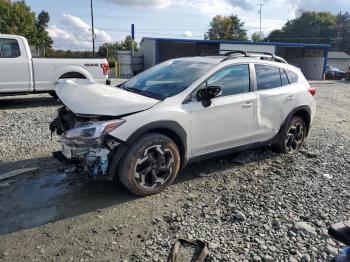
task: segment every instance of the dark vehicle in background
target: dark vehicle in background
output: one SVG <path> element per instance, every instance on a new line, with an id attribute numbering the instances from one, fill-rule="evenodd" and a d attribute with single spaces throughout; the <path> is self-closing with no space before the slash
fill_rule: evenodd
<path id="1" fill-rule="evenodd" d="M 338 68 L 330 66 L 326 66 L 325 76 L 327 80 L 341 80 L 345 78 L 345 72 L 338 69 Z"/>

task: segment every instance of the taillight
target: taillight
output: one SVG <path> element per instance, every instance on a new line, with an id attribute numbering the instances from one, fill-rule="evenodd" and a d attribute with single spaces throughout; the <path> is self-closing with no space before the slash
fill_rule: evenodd
<path id="1" fill-rule="evenodd" d="M 107 62 L 106 64 L 102 64 L 100 65 L 103 71 L 104 76 L 105 75 L 108 75 L 109 71 L 109 65 Z"/>
<path id="2" fill-rule="evenodd" d="M 316 93 L 316 88 L 312 87 L 311 86 L 308 90 L 311 95 L 314 96 Z"/>

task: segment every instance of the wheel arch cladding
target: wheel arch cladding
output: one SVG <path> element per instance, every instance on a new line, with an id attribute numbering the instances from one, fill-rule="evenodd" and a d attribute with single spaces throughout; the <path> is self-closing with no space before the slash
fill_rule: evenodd
<path id="1" fill-rule="evenodd" d="M 309 106 L 306 105 L 300 106 L 294 109 L 290 112 L 281 126 L 279 131 L 277 135 L 273 138 L 274 142 L 278 141 L 279 138 L 285 133 L 288 126 L 288 124 L 294 116 L 298 116 L 302 118 L 305 122 L 305 123 L 307 131 L 306 137 L 308 135 L 310 127 L 311 119 L 311 110 Z"/>
<path id="2" fill-rule="evenodd" d="M 297 116 L 301 117 L 304 121 L 306 126 L 306 132 L 307 130 L 306 137 L 309 133 L 311 120 L 310 112 L 310 109 L 307 107 L 302 107 L 297 109 L 296 110 L 292 116 Z"/>
<path id="3" fill-rule="evenodd" d="M 166 136 L 173 140 L 177 146 L 179 150 L 181 162 L 180 168 L 182 168 L 186 165 L 187 161 L 186 154 L 187 156 L 187 134 L 181 125 L 176 122 L 172 121 L 157 121 L 148 124 L 136 130 L 126 141 L 128 144 L 132 144 L 134 142 L 143 135 L 149 133 L 158 133 Z"/>
<path id="4" fill-rule="evenodd" d="M 84 79 L 88 78 L 87 77 L 81 73 L 77 72 L 69 72 L 65 73 L 58 78 L 60 79 L 75 78 Z"/>

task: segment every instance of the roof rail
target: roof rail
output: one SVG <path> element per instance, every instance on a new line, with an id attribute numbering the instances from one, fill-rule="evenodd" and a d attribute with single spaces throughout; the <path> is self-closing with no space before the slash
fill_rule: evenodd
<path id="1" fill-rule="evenodd" d="M 270 58 L 274 61 L 288 64 L 286 60 L 271 53 L 267 52 L 247 52 L 239 50 L 234 50 L 236 51 L 231 51 L 225 54 L 225 55 L 229 55 L 220 62 L 223 62 L 232 59 L 238 58 L 241 57 L 236 54 L 243 54 L 245 58 L 246 57 L 260 57 L 261 61 L 262 60 L 265 58 Z"/>
<path id="2" fill-rule="evenodd" d="M 225 56 L 221 62 L 223 62 L 232 59 L 238 58 L 243 56 L 244 57 L 258 57 L 262 60 L 265 58 L 270 58 L 274 61 L 289 64 L 282 58 L 277 56 L 272 53 L 268 52 L 257 52 L 251 51 L 235 50 L 215 49 L 211 49 L 209 50 L 203 50 L 199 52 L 198 51 L 198 55 L 203 56 L 213 55 L 220 56 Z"/>

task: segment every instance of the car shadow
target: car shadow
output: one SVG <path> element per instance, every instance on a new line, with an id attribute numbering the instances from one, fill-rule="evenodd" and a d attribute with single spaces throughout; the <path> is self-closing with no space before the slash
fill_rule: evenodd
<path id="1" fill-rule="evenodd" d="M 0 205 L 1 209 L 0 216 L 0 235 L 6 234 L 60 220 L 80 215 L 89 212 L 121 204 L 138 198 L 125 189 L 123 186 L 113 181 L 95 180 L 88 179 L 85 175 L 67 172 L 72 166 L 64 166 L 52 157 L 39 158 L 5 163 L 0 163 L 0 175 L 8 171 L 28 167 L 39 167 L 39 171 L 31 174 L 23 174 L 6 180 L 0 181 Z M 242 164 L 234 162 L 240 154 L 235 154 L 191 164 L 181 171 L 175 182 L 175 184 L 184 182 L 202 177 L 203 173 L 208 174 L 212 172 L 219 173 L 239 165 L 244 165 L 256 161 L 261 161 L 266 158 L 275 156 L 267 148 L 258 149 L 249 152 L 255 156 L 248 159 Z"/>
<path id="2" fill-rule="evenodd" d="M 0 97 L 0 110 L 3 109 L 21 109 L 30 108 L 41 107 L 52 106 L 56 106 L 60 105 L 60 103 L 57 98 L 52 97 L 48 95 L 42 95 L 33 97 L 31 94 L 31 96 L 27 96 L 23 95 L 25 96 L 12 96 Z"/>

